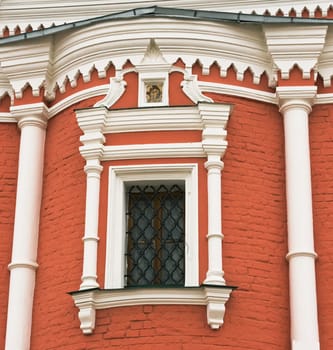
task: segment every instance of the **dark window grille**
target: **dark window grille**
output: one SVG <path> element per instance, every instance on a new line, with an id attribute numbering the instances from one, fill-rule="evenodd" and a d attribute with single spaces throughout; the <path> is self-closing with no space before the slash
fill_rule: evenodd
<path id="1" fill-rule="evenodd" d="M 127 201 L 128 205 L 127 216 L 127 273 L 125 277 L 127 281 L 127 286 L 150 286 L 154 285 L 175 286 L 184 286 L 185 276 L 185 196 L 184 189 L 179 184 L 163 185 L 139 185 L 135 184 L 127 189 Z"/>

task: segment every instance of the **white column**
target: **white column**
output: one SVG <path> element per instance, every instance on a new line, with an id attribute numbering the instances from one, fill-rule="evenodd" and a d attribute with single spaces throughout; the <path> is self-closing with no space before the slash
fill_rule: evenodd
<path id="1" fill-rule="evenodd" d="M 37 266 L 37 250 L 42 187 L 43 181 L 44 148 L 45 140 L 45 131 L 47 123 L 46 109 L 44 104 L 34 104 L 21 106 L 12 108 L 12 114 L 17 117 L 19 127 L 21 131 L 19 158 L 17 190 L 12 253 L 12 259 L 9 265 L 10 275 L 10 280 L 5 350 L 28 350 L 30 346 L 33 300 L 35 284 L 35 275 Z"/>
<path id="2" fill-rule="evenodd" d="M 101 107 L 99 108 L 76 110 L 77 120 L 79 125 L 84 134 L 80 137 L 80 141 L 84 144 L 80 148 L 80 153 L 86 161 L 84 170 L 87 176 L 86 187 L 86 200 L 85 223 L 85 230 L 83 240 L 84 245 L 83 270 L 81 280 L 80 290 L 99 287 L 97 272 L 98 244 L 99 239 L 98 234 L 99 210 L 100 184 L 100 175 L 103 169 L 100 163 L 100 160 L 103 154 L 103 144 L 105 140 L 103 133 L 106 121 L 107 108 Z"/>
<path id="3" fill-rule="evenodd" d="M 207 236 L 208 242 L 208 269 L 204 283 L 208 285 L 225 285 L 224 273 L 222 263 L 222 243 L 223 239 L 222 228 L 222 188 L 221 173 L 224 164 L 221 160 L 227 147 L 226 137 L 227 133 L 225 129 L 233 106 L 225 104 L 199 103 L 198 108 L 203 123 L 202 144 L 204 150 L 207 155 L 207 159 L 205 166 L 207 170 L 208 204 L 208 232 Z"/>
<path id="4" fill-rule="evenodd" d="M 100 175 L 103 168 L 99 163 L 99 159 L 86 160 L 88 161 L 84 169 L 87 176 L 86 199 L 85 229 L 83 240 L 84 244 L 84 252 L 83 265 L 82 282 L 79 289 L 86 289 L 99 287 L 97 280 L 97 265 L 98 235 L 99 200 L 100 186 Z"/>
<path id="5" fill-rule="evenodd" d="M 277 91 L 280 101 L 280 110 L 283 115 L 284 121 L 285 144 L 286 182 L 288 226 L 288 252 L 287 257 L 289 265 L 291 331 L 292 350 L 320 350 L 319 342 L 317 312 L 316 283 L 315 272 L 315 260 L 317 256 L 314 250 L 313 216 L 312 211 L 311 172 L 309 141 L 308 116 L 311 110 L 311 102 L 316 93 L 316 87 L 279 87 Z"/>
<path id="6" fill-rule="evenodd" d="M 222 267 L 222 243 L 223 237 L 221 223 L 222 222 L 221 209 L 222 200 L 221 191 L 222 187 L 221 182 L 221 171 L 223 168 L 223 163 L 220 159 L 221 155 L 209 155 L 205 166 L 208 172 L 207 178 L 208 194 L 208 232 L 207 236 L 208 240 L 208 270 L 204 284 L 218 284 L 225 285 L 224 274 Z"/>

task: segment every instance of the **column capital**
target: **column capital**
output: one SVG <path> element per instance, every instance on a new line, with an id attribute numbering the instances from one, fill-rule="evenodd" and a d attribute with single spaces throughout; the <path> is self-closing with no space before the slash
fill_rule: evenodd
<path id="1" fill-rule="evenodd" d="M 317 91 L 317 86 L 284 86 L 276 88 L 276 93 L 278 100 L 280 108 L 280 112 L 283 113 L 287 110 L 291 108 L 298 108 L 306 110 L 307 114 L 311 113 L 313 101 L 316 95 Z"/>
<path id="2" fill-rule="evenodd" d="M 220 128 L 225 129 L 234 105 L 229 104 L 215 103 L 211 103 L 199 102 L 198 105 L 199 112 L 204 128 L 204 129 L 209 128 Z"/>
<path id="3" fill-rule="evenodd" d="M 108 110 L 104 107 L 96 107 L 94 108 L 80 109 L 76 110 L 76 115 L 78 124 L 80 128 L 84 133 L 80 138 L 81 143 L 84 145 L 80 147 L 80 153 L 87 161 L 95 159 L 100 160 L 104 152 L 104 149 L 103 145 L 105 141 L 104 133 L 104 129 L 106 125 L 107 113 Z"/>
<path id="4" fill-rule="evenodd" d="M 22 129 L 27 126 L 35 126 L 44 129 L 46 128 L 48 119 L 48 110 L 47 106 L 43 103 L 38 103 L 34 104 L 30 104 L 14 106 L 10 108 L 11 113 L 18 122 L 18 128 Z"/>

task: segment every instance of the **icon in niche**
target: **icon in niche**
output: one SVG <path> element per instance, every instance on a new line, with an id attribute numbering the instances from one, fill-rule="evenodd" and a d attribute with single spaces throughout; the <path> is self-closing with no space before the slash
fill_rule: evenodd
<path id="1" fill-rule="evenodd" d="M 162 102 L 163 94 L 162 96 L 163 87 L 163 83 L 159 82 L 148 82 L 150 83 L 145 83 L 146 98 L 146 102 L 149 103 L 151 103 Z"/>

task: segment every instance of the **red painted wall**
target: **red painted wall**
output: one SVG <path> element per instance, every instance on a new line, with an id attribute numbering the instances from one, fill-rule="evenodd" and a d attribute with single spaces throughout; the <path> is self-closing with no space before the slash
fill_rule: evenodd
<path id="1" fill-rule="evenodd" d="M 317 279 L 318 309 L 321 349 L 328 350 L 333 348 L 333 301 L 332 297 L 333 293 L 333 271 L 332 267 L 333 257 L 333 240 L 332 236 L 333 224 L 333 143 L 333 106 L 327 105 L 318 105 L 314 107 L 310 117 L 310 131 L 311 151 L 313 204 L 315 245 L 315 249 L 319 257 L 316 264 Z"/>
<path id="2" fill-rule="evenodd" d="M 223 184 L 223 232 L 225 236 L 223 247 L 225 277 L 229 285 L 238 286 L 227 305 L 225 324 L 221 330 L 213 331 L 207 326 L 205 306 L 138 306 L 97 311 L 96 329 L 93 335 L 85 336 L 81 333 L 76 309 L 70 296 L 65 293 L 79 288 L 82 269 L 86 177 L 83 168 L 85 163 L 78 150 L 80 132 L 73 109 L 91 106 L 100 98 L 91 99 L 72 106 L 50 120 L 47 131 L 43 198 L 41 216 L 37 280 L 37 286 L 35 295 L 31 349 L 36 350 L 60 349 L 72 350 L 112 348 L 119 349 L 152 349 L 158 347 L 162 349 L 219 349 L 248 350 L 287 349 L 289 345 L 288 273 L 285 255 L 287 251 L 285 215 L 283 139 L 282 120 L 275 106 L 234 97 L 211 95 L 217 102 L 234 103 L 234 109 L 227 128 L 229 146 L 224 159 Z M 154 160 L 154 162 L 189 162 L 198 161 L 200 182 L 203 199 L 200 204 L 200 279 L 204 280 L 207 267 L 207 250 L 206 231 L 207 223 L 206 172 L 203 159 Z M 129 161 L 105 162 L 101 184 L 100 239 L 98 269 L 99 281 L 103 286 L 104 273 L 108 164 L 136 164 L 148 161 Z M 108 142 L 123 143 L 127 135 L 108 135 Z M 143 133 L 135 136 L 147 142 L 149 135 Z M 178 140 L 179 136 L 177 132 L 163 137 Z M 196 132 L 187 134 L 190 141 L 198 139 Z M 132 143 L 138 142 L 132 134 L 128 139 Z M 151 133 L 153 143 L 156 135 Z"/>
<path id="3" fill-rule="evenodd" d="M 0 126 L 0 176 L 0 281 L 1 279 L 0 288 L 0 349 L 4 349 L 5 331 L 6 327 L 7 309 L 9 281 L 9 272 L 7 267 L 11 260 L 12 242 L 12 237 L 14 225 L 15 202 L 18 164 L 19 138 L 19 132 L 15 123 L 11 124 L 1 123 Z"/>

